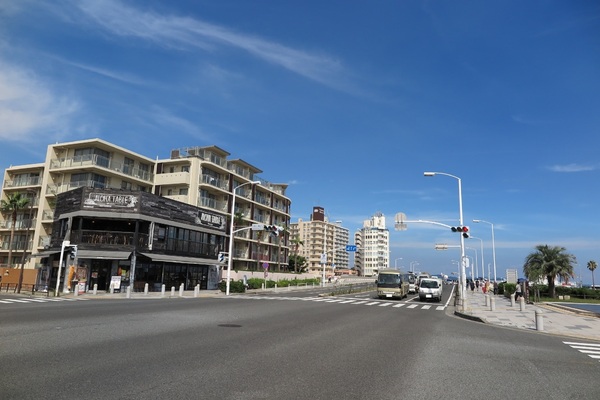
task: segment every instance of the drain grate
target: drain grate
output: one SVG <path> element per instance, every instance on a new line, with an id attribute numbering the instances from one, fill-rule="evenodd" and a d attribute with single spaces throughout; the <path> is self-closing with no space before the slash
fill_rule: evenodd
<path id="1" fill-rule="evenodd" d="M 240 328 L 241 326 L 242 325 L 234 324 L 220 324 L 217 326 L 221 327 L 236 328 Z"/>

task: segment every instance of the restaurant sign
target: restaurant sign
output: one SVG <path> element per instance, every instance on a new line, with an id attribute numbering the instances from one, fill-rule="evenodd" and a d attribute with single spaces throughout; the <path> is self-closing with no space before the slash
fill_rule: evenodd
<path id="1" fill-rule="evenodd" d="M 139 201 L 138 196 L 129 194 L 113 194 L 107 193 L 91 192 L 85 200 L 84 203 L 84 208 L 119 208 L 134 209 Z"/>
<path id="2" fill-rule="evenodd" d="M 225 226 L 225 218 L 221 215 L 205 212 L 207 211 L 200 211 L 199 210 L 196 223 L 203 225 L 223 229 Z"/>

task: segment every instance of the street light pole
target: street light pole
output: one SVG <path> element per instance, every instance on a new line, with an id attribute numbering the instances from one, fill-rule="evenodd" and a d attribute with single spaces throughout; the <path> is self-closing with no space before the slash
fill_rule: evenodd
<path id="1" fill-rule="evenodd" d="M 259 181 L 251 181 L 243 183 L 237 186 L 232 189 L 231 215 L 230 222 L 230 228 L 229 235 L 230 233 L 229 243 L 228 264 L 227 268 L 226 283 L 226 295 L 230 295 L 230 278 L 233 261 L 233 253 L 234 231 L 235 208 L 236 194 L 236 190 L 241 187 L 245 185 L 252 184 L 259 184 Z"/>
<path id="2" fill-rule="evenodd" d="M 482 257 L 481 266 L 482 277 L 485 281 L 485 266 L 484 257 L 483 244 L 483 240 L 480 238 L 472 236 L 469 237 L 472 239 L 476 239 L 480 241 L 481 257 Z"/>
<path id="3" fill-rule="evenodd" d="M 460 265 L 460 292 L 459 290 L 463 311 L 465 305 L 464 301 L 465 297 L 466 277 L 465 254 L 465 247 L 464 238 L 462 234 L 460 236 L 460 250 L 461 254 Z M 442 175 L 446 176 L 451 177 L 457 180 L 458 184 L 459 210 L 459 225 L 463 227 L 463 216 L 462 193 L 462 182 L 460 178 L 456 176 L 447 173 L 439 172 L 424 172 L 424 176 L 429 176 Z"/>
<path id="4" fill-rule="evenodd" d="M 403 259 L 401 256 L 400 258 L 396 258 L 394 262 L 394 266 L 396 270 L 397 268 L 397 260 L 401 260 Z"/>
<path id="5" fill-rule="evenodd" d="M 474 223 L 478 223 L 482 222 L 491 225 L 492 238 L 492 242 L 493 262 L 494 282 L 496 282 L 497 281 L 496 264 L 495 245 L 494 224 L 490 222 L 484 220 L 474 219 L 473 221 Z"/>

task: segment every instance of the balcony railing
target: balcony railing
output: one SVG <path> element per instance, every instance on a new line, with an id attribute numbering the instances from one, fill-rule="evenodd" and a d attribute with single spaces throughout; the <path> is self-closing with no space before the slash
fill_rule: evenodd
<path id="1" fill-rule="evenodd" d="M 146 170 L 135 167 L 135 168 L 130 165 L 122 163 L 116 163 L 112 160 L 108 158 L 94 154 L 89 154 L 85 155 L 66 158 L 53 159 L 50 163 L 50 170 L 53 170 L 65 168 L 79 168 L 87 166 L 94 166 L 102 168 L 126 175 L 149 182 L 153 182 L 153 173 Z"/>

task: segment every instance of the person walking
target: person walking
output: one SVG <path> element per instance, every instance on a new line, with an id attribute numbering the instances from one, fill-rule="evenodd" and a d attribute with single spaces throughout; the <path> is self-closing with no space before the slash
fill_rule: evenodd
<path id="1" fill-rule="evenodd" d="M 515 292 L 515 301 L 518 301 L 521 296 L 522 298 L 522 293 L 521 284 L 518 282 L 517 281 Z"/>

